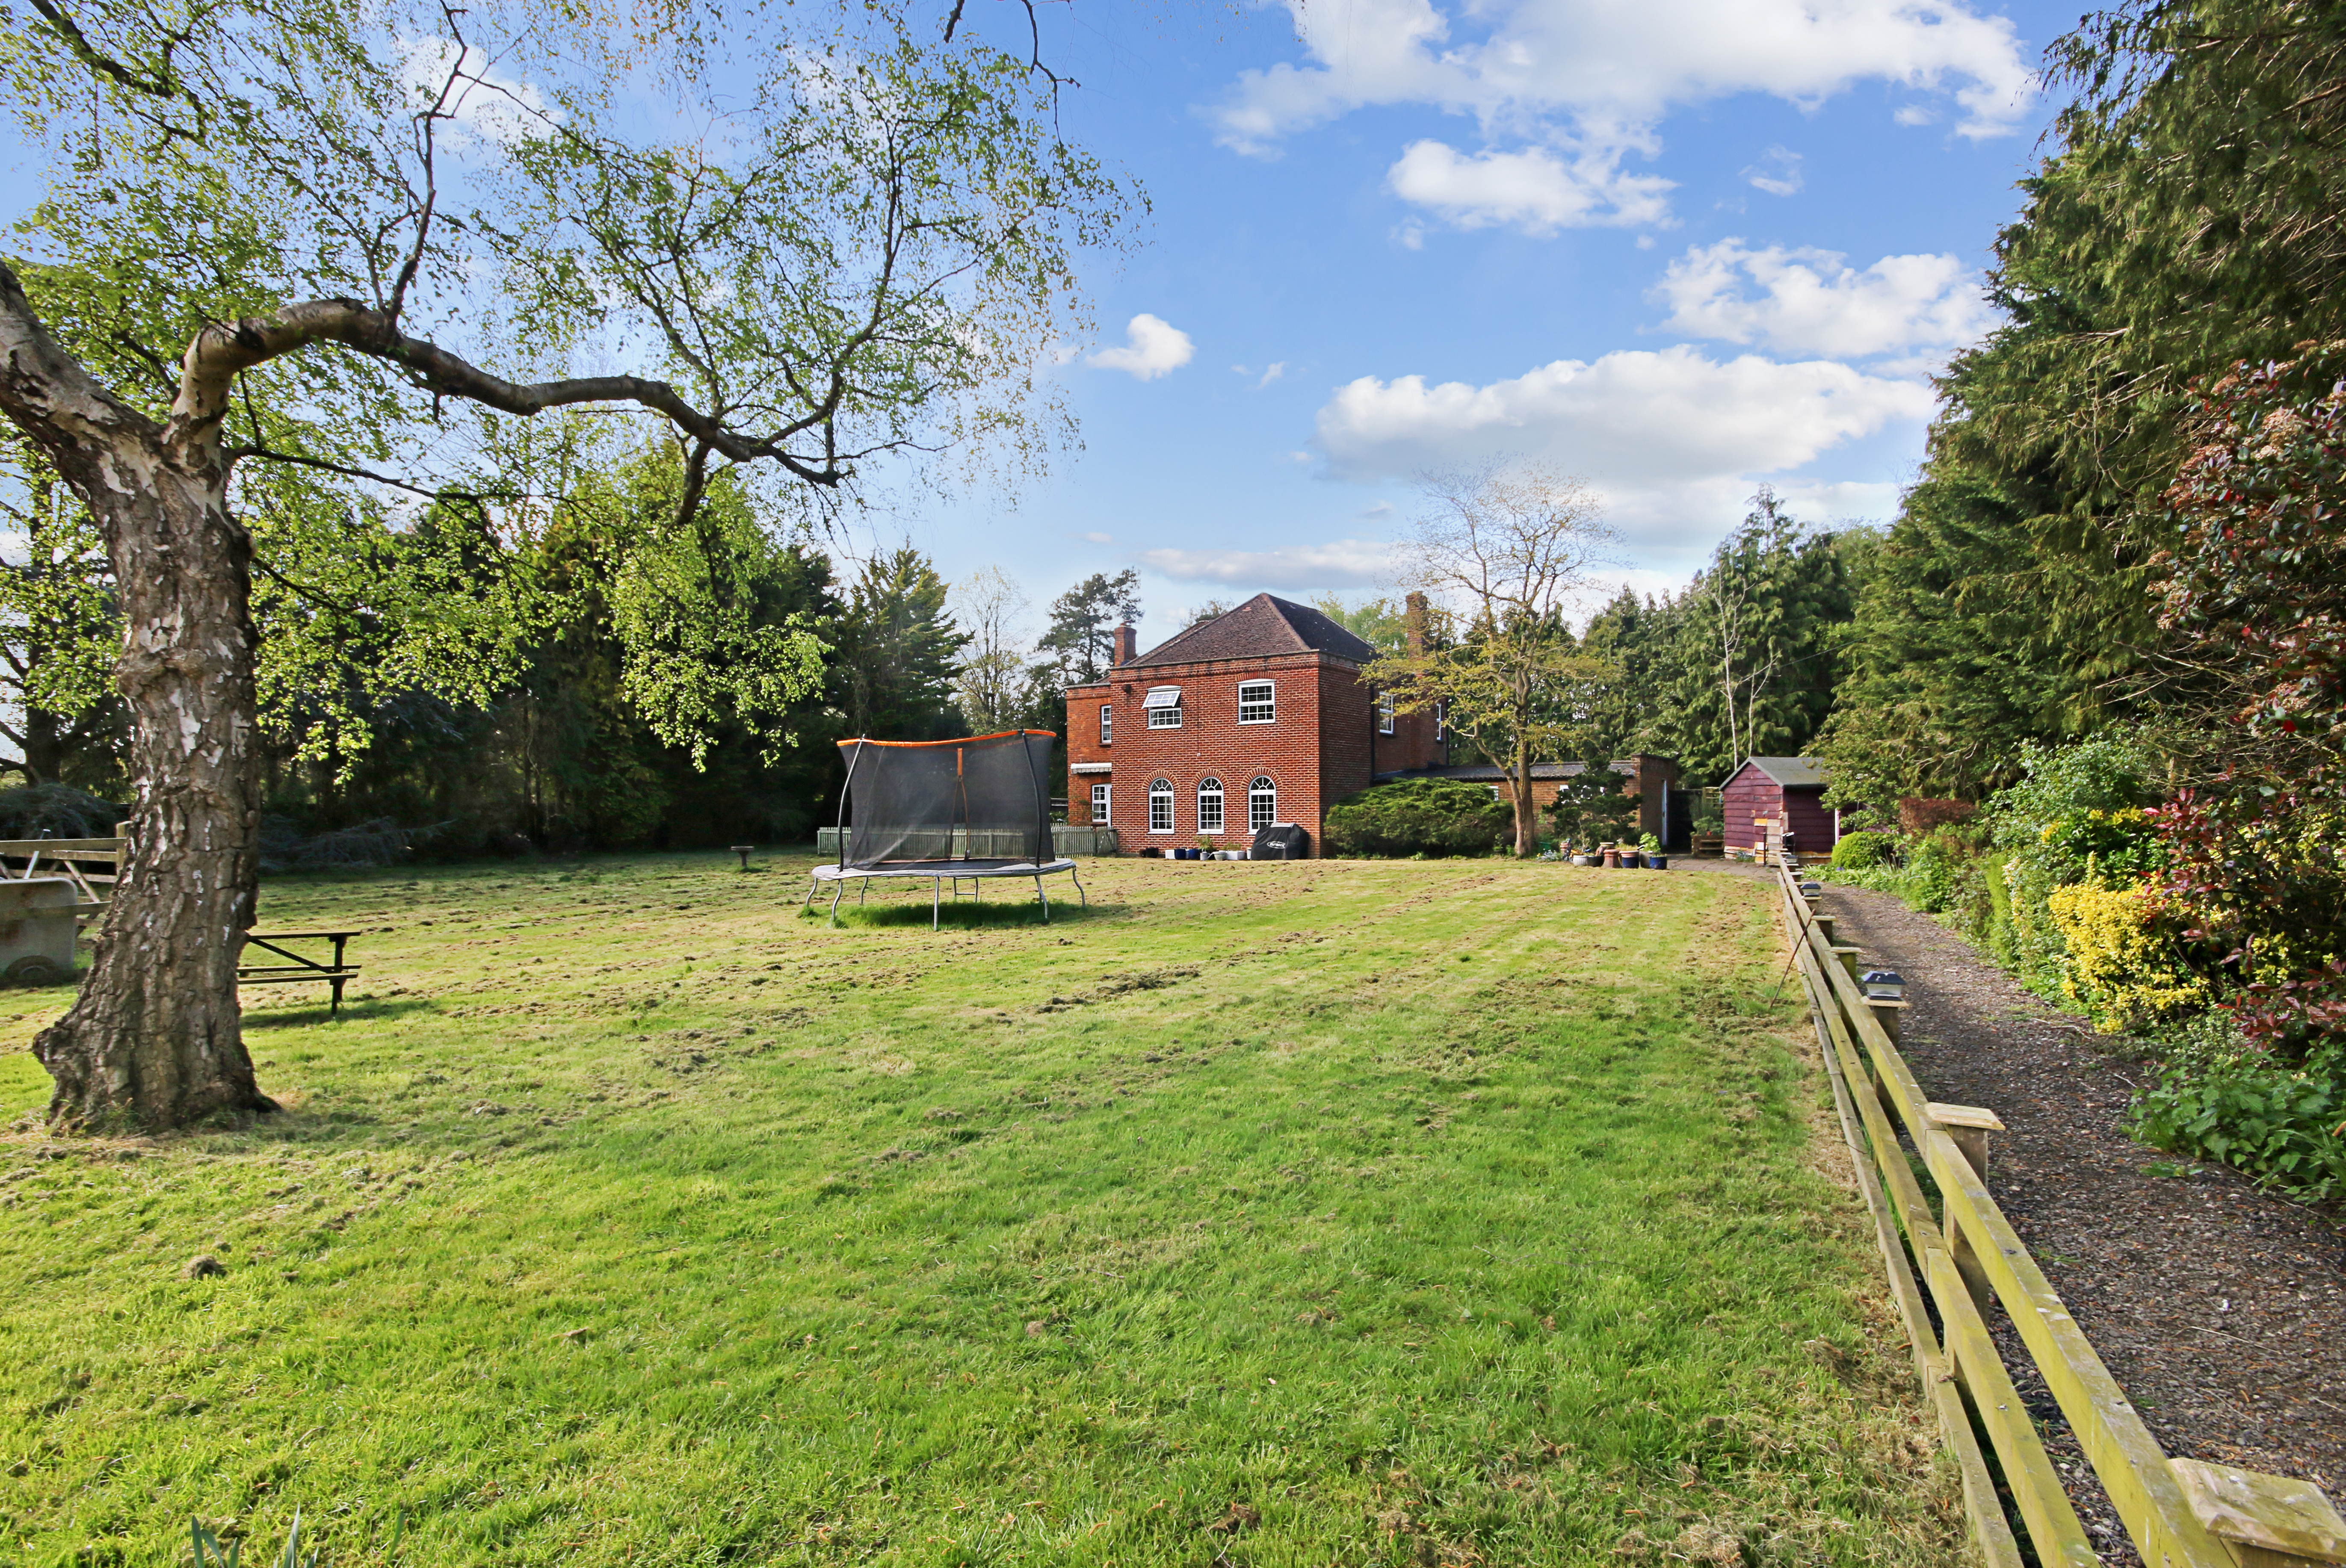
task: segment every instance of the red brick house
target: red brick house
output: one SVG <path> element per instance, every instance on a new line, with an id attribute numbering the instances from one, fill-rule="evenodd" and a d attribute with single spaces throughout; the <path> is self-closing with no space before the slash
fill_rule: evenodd
<path id="1" fill-rule="evenodd" d="M 1325 809 L 1368 786 L 1377 775 L 1441 764 L 1446 750 L 1434 714 L 1395 714 L 1361 680 L 1360 670 L 1377 655 L 1372 646 L 1317 609 L 1260 594 L 1219 617 L 1190 627 L 1143 655 L 1137 650 L 1132 627 L 1118 627 L 1111 667 L 1102 681 L 1068 688 L 1069 821 L 1115 827 L 1123 853 L 1195 847 L 1209 837 L 1224 847 L 1246 846 L 1255 829 L 1273 821 L 1298 824 L 1311 835 L 1311 853 L 1320 854 Z M 1422 639 L 1423 600 L 1412 595 L 1411 636 Z"/>
<path id="2" fill-rule="evenodd" d="M 1722 786 L 1721 798 L 1725 842 L 1729 852 L 1761 850 L 1762 831 L 1754 823 L 1766 820 L 1786 825 L 1797 834 L 1797 848 L 1810 856 L 1831 850 L 1837 839 L 1836 814 L 1821 802 L 1829 780 L 1814 759 L 1754 757 L 1746 760 Z"/>

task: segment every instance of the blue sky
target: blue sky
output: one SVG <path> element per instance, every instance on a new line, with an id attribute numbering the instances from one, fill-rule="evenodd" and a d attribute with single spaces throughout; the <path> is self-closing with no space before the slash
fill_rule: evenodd
<path id="1" fill-rule="evenodd" d="M 1602 494 L 1621 540 L 1619 577 L 1652 588 L 1684 580 L 1766 481 L 1808 522 L 1886 521 L 1921 455 L 1932 368 L 1991 325 L 1977 279 L 2048 114 L 2030 73 L 2075 9 L 1971 6 L 1945 0 L 1309 0 L 1308 6 L 1146 13 L 1083 5 L 1055 13 L 1054 63 L 1082 84 L 1063 100 L 1067 130 L 1145 185 L 1155 209 L 1138 250 L 1089 279 L 1104 340 L 1061 368 L 1084 443 L 1016 494 L 975 493 L 871 522 L 932 552 L 948 578 L 998 565 L 1041 606 L 1083 574 L 1139 568 L 1148 644 L 1178 630 L 1184 607 L 1256 593 L 1373 592 L 1426 469 L 1531 458 L 1582 476 Z"/>

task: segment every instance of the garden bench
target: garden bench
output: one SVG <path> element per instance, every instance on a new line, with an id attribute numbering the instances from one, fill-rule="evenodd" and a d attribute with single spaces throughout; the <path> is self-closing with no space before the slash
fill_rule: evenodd
<path id="1" fill-rule="evenodd" d="M 325 983 L 332 986 L 331 1016 L 338 1016 L 345 983 L 360 972 L 359 967 L 345 962 L 346 942 L 361 932 L 356 931 L 248 933 L 247 942 L 289 962 L 274 964 L 240 964 L 238 971 L 239 984 Z M 278 942 L 331 940 L 333 949 L 332 961 L 323 962 L 278 945 Z"/>

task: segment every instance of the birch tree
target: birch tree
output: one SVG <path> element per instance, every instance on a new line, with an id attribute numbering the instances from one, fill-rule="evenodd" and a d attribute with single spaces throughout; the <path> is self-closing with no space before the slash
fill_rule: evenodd
<path id="1" fill-rule="evenodd" d="M 55 1081 L 51 1124 L 177 1126 L 270 1106 L 240 1037 L 235 969 L 255 901 L 259 808 L 251 574 L 263 568 L 244 502 L 259 473 L 300 474 L 364 495 L 472 505 L 491 532 L 525 517 L 530 501 L 497 480 L 490 429 L 565 410 L 591 411 L 674 443 L 679 527 L 721 473 L 811 495 L 846 494 L 871 464 L 987 443 L 1016 463 L 1047 447 L 1059 418 L 1038 372 L 1054 346 L 1085 329 L 1074 300 L 1074 254 L 1116 235 L 1122 188 L 1056 134 L 1049 74 L 972 36 L 961 14 L 917 25 L 849 6 L 834 21 L 678 3 L 619 15 L 590 7 L 355 8 L 321 0 L 39 0 L 6 16 L 5 102 L 24 139 L 48 151 L 47 199 L 22 229 L 27 249 L 0 263 L 0 408 L 87 505 L 110 557 L 126 636 L 113 676 L 128 714 L 133 822 L 117 890 L 78 1000 L 34 1047 Z"/>
<path id="2" fill-rule="evenodd" d="M 1441 605 L 1452 633 L 1423 653 L 1383 657 L 1366 667 L 1364 679 L 1392 693 L 1401 712 L 1440 708 L 1448 727 L 1505 767 L 1515 823 L 1515 853 L 1528 857 L 1537 851 L 1538 811 L 1532 767 L 1579 740 L 1593 694 L 1613 673 L 1612 667 L 1580 651 L 1568 623 L 1614 539 L 1596 497 L 1584 482 L 1540 467 L 1434 476 L 1424 483 L 1430 504 L 1403 549 L 1403 579 Z"/>

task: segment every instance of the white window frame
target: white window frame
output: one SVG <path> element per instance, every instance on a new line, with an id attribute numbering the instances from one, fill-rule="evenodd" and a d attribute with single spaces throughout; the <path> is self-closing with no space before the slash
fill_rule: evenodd
<path id="1" fill-rule="evenodd" d="M 1250 784 L 1248 793 L 1248 819 L 1250 834 L 1277 821 L 1277 785 L 1269 776 L 1257 776 Z"/>
<path id="2" fill-rule="evenodd" d="M 1226 830 L 1225 792 L 1218 778 L 1209 778 L 1199 781 L 1197 793 L 1197 817 L 1198 831 L 1201 834 L 1220 834 Z M 1211 809 L 1209 820 L 1209 799 Z"/>
<path id="3" fill-rule="evenodd" d="M 1113 745 L 1113 703 L 1103 703 L 1099 708 L 1100 744 L 1104 747 Z"/>
<path id="4" fill-rule="evenodd" d="M 1397 704 L 1394 695 L 1391 691 L 1379 692 L 1376 701 L 1376 710 L 1378 721 L 1378 732 L 1382 735 L 1391 736 L 1396 733 Z"/>
<path id="5" fill-rule="evenodd" d="M 1147 709 L 1148 728 L 1152 729 L 1182 728 L 1182 708 L 1177 705 L 1170 707 L 1158 707 Z"/>
<path id="6" fill-rule="evenodd" d="M 1090 788 L 1091 822 L 1095 825 L 1107 825 L 1111 822 L 1112 809 L 1112 784 L 1106 782 L 1096 782 Z"/>
<path id="7" fill-rule="evenodd" d="M 1176 831 L 1173 789 L 1169 779 L 1158 779 L 1152 781 L 1148 789 L 1148 831 L 1152 834 L 1169 834 Z M 1163 813 L 1160 827 L 1159 806 L 1161 801 Z"/>
<path id="8" fill-rule="evenodd" d="M 1276 723 L 1275 682 L 1269 680 L 1241 682 L 1237 688 L 1238 708 L 1238 721 L 1240 725 Z M 1250 693 L 1259 691 L 1264 695 L 1250 701 Z M 1254 710 L 1254 717 L 1250 717 L 1250 709 Z"/>

